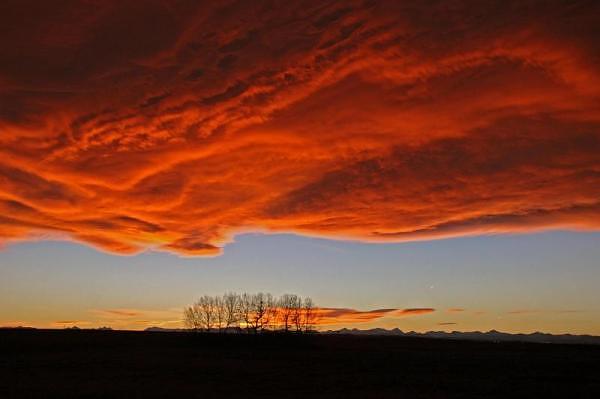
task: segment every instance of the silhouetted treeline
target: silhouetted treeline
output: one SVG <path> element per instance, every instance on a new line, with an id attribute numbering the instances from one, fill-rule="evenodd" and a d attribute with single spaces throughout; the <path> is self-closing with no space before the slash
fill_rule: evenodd
<path id="1" fill-rule="evenodd" d="M 308 332 L 313 330 L 318 317 L 318 310 L 310 297 L 303 298 L 294 294 L 286 294 L 276 298 L 270 294 L 261 292 L 256 294 L 242 293 L 228 293 L 218 296 L 211 296 L 205 295 L 199 298 L 195 303 L 184 310 L 184 322 L 188 328 L 199 331 L 229 331 L 244 330 L 248 332 L 262 332 L 263 330 L 292 332 Z"/>

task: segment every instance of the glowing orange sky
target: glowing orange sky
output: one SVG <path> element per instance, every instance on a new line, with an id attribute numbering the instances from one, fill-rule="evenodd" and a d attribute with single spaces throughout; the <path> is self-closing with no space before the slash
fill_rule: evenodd
<path id="1" fill-rule="evenodd" d="M 173 309 L 154 310 L 130 309 L 92 309 L 87 311 L 89 317 L 85 320 L 57 320 L 52 323 L 51 327 L 67 327 L 76 325 L 81 327 L 100 326 L 110 325 L 118 328 L 139 329 L 155 326 L 160 326 L 174 328 L 180 328 L 184 326 L 181 309 Z M 384 318 L 395 321 L 399 318 L 431 314 L 437 310 L 430 308 L 423 308 L 359 310 L 347 308 L 316 308 L 315 313 L 314 325 L 321 329 L 343 325 L 348 326 L 378 321 Z M 27 321 L 3 321 L 6 326 L 19 326 L 28 325 Z"/>
<path id="2" fill-rule="evenodd" d="M 131 253 L 151 247 L 186 254 L 215 254 L 236 233 L 249 230 L 294 232 L 302 234 L 374 241 L 398 241 L 475 234 L 561 228 L 598 230 L 600 226 L 600 68 L 598 2 L 443 2 L 437 3 L 344 1 L 336 4 L 290 2 L 279 8 L 262 2 L 223 2 L 210 6 L 178 1 L 132 2 L 104 1 L 78 2 L 32 2 L 36 7 L 25 7 L 22 1 L 3 1 L 0 8 L 0 240 L 4 242 L 53 237 L 72 239 L 116 253 Z"/>

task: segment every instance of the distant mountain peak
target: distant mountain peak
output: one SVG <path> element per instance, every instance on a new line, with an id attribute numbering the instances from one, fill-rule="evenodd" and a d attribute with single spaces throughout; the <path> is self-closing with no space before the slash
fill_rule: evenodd
<path id="1" fill-rule="evenodd" d="M 441 331 L 431 331 L 420 333 L 414 331 L 404 332 L 398 328 L 390 329 L 377 328 L 362 330 L 355 328 L 351 329 L 345 328 L 338 330 L 329 330 L 322 333 L 327 334 L 377 335 L 394 336 L 403 336 L 446 339 L 492 341 L 513 342 L 526 342 L 545 343 L 568 344 L 593 344 L 600 345 L 600 336 L 564 334 L 560 334 L 556 335 L 542 332 L 535 332 L 527 334 L 520 333 L 514 334 L 503 332 L 493 329 L 487 332 L 475 331 L 468 332 L 456 331 L 449 332 Z"/>

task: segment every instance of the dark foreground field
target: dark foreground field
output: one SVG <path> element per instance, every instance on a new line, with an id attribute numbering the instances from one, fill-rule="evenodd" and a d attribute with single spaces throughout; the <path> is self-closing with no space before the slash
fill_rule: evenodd
<path id="1" fill-rule="evenodd" d="M 0 398 L 23 397 L 163 397 L 210 398 L 217 397 L 310 398 L 321 397 L 358 398 L 381 397 L 432 398 L 476 397 L 493 398 L 517 397 L 540 398 L 556 397 L 573 398 L 581 397 L 600 398 L 600 346 L 558 345 L 453 341 L 398 337 L 316 336 L 260 336 L 172 333 L 89 331 L 8 331 L 0 331 Z"/>

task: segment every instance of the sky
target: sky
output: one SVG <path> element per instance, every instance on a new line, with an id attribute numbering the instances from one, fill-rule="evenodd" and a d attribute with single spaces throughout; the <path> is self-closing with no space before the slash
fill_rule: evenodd
<path id="1" fill-rule="evenodd" d="M 243 289 L 310 295 L 346 324 L 393 326 L 400 323 L 414 329 L 446 328 L 599 332 L 593 285 L 599 283 L 596 264 L 600 222 L 600 33 L 597 17 L 600 3 L 593 1 L 451 1 L 411 2 L 383 1 L 304 2 L 232 1 L 204 4 L 192 1 L 78 1 L 48 2 L 7 0 L 0 5 L 0 252 L 2 322 L 41 325 L 96 325 L 101 321 L 129 328 L 154 323 L 175 323 L 182 306 L 204 291 Z"/>
<path id="2" fill-rule="evenodd" d="M 403 330 L 484 331 L 583 333 L 600 335 L 600 294 L 597 288 L 600 275 L 598 266 L 600 233 L 545 232 L 537 234 L 476 237 L 394 244 L 359 243 L 286 235 L 245 234 L 240 236 L 218 257 L 180 257 L 167 253 L 149 252 L 132 256 L 115 256 L 72 242 L 33 242 L 14 245 L 0 252 L 0 291 L 2 295 L 0 310 L 4 324 L 59 328 L 72 326 L 140 329 L 152 326 L 181 327 L 182 309 L 203 294 L 216 295 L 227 291 L 270 292 L 276 295 L 292 292 L 311 297 L 321 307 L 358 311 L 339 312 L 321 329 L 356 328 L 399 328 Z M 421 309 L 401 315 L 398 311 L 372 312 L 381 309 Z"/>

